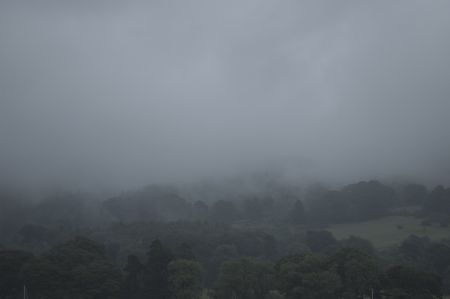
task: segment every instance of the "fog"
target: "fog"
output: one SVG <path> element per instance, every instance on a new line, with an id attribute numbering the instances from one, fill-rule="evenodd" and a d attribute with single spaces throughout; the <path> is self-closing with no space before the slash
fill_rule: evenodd
<path id="1" fill-rule="evenodd" d="M 11 1 L 0 1 L 0 170 L 2 181 L 21 186 L 40 186 L 59 185 L 85 189 L 130 188 L 150 183 L 187 181 L 245 173 L 273 171 L 300 178 L 342 182 L 371 178 L 400 177 L 434 183 L 450 184 L 450 32 L 450 1 L 300 1 L 294 0 L 156 1 L 68 1 Z"/>

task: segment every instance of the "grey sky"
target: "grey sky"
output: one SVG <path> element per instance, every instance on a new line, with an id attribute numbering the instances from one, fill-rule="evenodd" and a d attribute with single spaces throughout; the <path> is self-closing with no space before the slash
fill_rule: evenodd
<path id="1" fill-rule="evenodd" d="M 4 1 L 0 2 L 0 170 L 4 179 L 27 184 L 62 183 L 85 187 L 115 185 L 121 188 L 153 182 L 226 175 L 236 172 L 277 168 L 309 178 L 346 181 L 376 177 L 404 176 L 432 182 L 450 184 L 450 176 L 450 2 L 445 0 L 419 1 L 301 1 L 295 0 L 169 1 L 165 0 L 143 1 L 68 1 Z"/>

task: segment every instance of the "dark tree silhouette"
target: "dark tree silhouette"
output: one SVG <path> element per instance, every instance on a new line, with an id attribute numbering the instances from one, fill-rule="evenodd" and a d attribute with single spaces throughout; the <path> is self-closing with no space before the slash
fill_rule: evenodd
<path id="1" fill-rule="evenodd" d="M 165 247 L 159 240 L 154 240 L 150 246 L 150 249 L 147 254 L 148 259 L 145 266 L 144 275 L 144 293 L 147 297 L 152 298 L 168 299 L 171 295 L 170 290 L 168 276 L 168 265 L 174 258 L 172 253 L 169 248 Z"/>

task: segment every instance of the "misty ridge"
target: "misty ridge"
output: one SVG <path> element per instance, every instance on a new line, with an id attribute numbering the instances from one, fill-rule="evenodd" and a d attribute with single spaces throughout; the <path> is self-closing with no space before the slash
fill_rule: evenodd
<path id="1" fill-rule="evenodd" d="M 426 1 L 286 0 L 174 1 L 0 0 L 0 299 L 32 298 L 49 299 L 418 299 L 450 298 L 450 57 L 450 1 Z"/>
<path id="2" fill-rule="evenodd" d="M 447 284 L 450 248 L 448 239 L 450 219 L 450 188 L 436 186 L 430 189 L 423 184 L 394 182 L 388 183 L 372 180 L 331 187 L 321 183 L 302 185 L 272 174 L 265 173 L 185 185 L 152 185 L 133 191 L 122 192 L 110 197 L 80 192 L 57 191 L 37 200 L 13 190 L 2 189 L 0 217 L 0 290 L 8 299 L 21 297 L 24 284 L 28 293 L 47 298 L 162 298 L 286 298 L 359 298 L 366 296 L 381 298 L 441 298 L 450 288 Z M 347 275 L 358 275 L 358 279 L 352 278 Z"/>
<path id="3" fill-rule="evenodd" d="M 266 174 L 259 174 L 254 176 L 234 177 L 218 181 L 207 181 L 186 185 L 151 185 L 140 189 L 118 193 L 112 196 L 108 196 L 78 191 L 54 191 L 38 199 L 13 189 L 1 188 L 1 240 L 7 244 L 20 244 L 24 239 L 33 238 L 34 229 L 41 230 L 44 234 L 61 230 L 71 235 L 92 229 L 106 229 L 115 224 L 196 222 L 223 225 L 233 227 L 260 225 L 298 225 L 316 229 L 321 229 L 333 224 L 368 221 L 394 215 L 409 215 L 425 219 L 422 224 L 429 225 L 435 222 L 445 228 L 450 222 L 450 188 L 435 186 L 431 189 L 422 184 L 397 182 L 385 183 L 375 180 L 358 182 L 346 185 L 331 187 L 321 182 L 303 186 L 298 183 L 286 181 L 279 177 Z M 42 242 L 43 248 L 52 244 L 51 238 Z"/>

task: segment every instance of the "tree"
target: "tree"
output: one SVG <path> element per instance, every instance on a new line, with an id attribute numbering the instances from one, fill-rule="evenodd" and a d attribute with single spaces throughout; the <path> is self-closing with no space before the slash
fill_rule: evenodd
<path id="1" fill-rule="evenodd" d="M 436 272 L 441 275 L 444 275 L 446 271 L 450 266 L 450 246 L 446 244 L 433 242 L 429 247 L 427 252 L 428 260 L 429 261 Z"/>
<path id="2" fill-rule="evenodd" d="M 250 198 L 244 199 L 243 204 L 243 210 L 244 218 L 250 220 L 255 221 L 259 221 L 262 219 L 263 215 L 263 207 L 262 203 L 260 199 L 256 197 L 254 197 Z"/>
<path id="3" fill-rule="evenodd" d="M 24 278 L 22 274 L 22 270 L 25 265 L 35 260 L 35 257 L 31 254 L 27 252 L 16 250 L 0 250 L 0 292 L 1 298 L 9 298 L 7 297 L 13 298 L 17 296 L 21 291 L 25 282 Z"/>
<path id="4" fill-rule="evenodd" d="M 4 188 L 4 186 L 0 186 L 0 242 L 10 241 L 8 239 L 12 237 L 22 225 L 28 221 L 29 215 L 28 216 L 29 203 L 26 202 L 22 196 L 13 191 L 8 188 Z"/>
<path id="5" fill-rule="evenodd" d="M 366 253 L 370 255 L 374 255 L 375 251 L 373 244 L 368 240 L 358 237 L 354 236 L 350 236 L 350 237 L 343 239 L 339 241 L 339 247 L 344 248 L 350 248 L 358 250 Z"/>
<path id="6" fill-rule="evenodd" d="M 168 266 L 169 280 L 170 288 L 174 299 L 195 299 L 199 297 L 201 292 L 201 282 L 203 269 L 199 263 L 191 260 L 178 259 L 170 262 Z"/>
<path id="7" fill-rule="evenodd" d="M 364 252 L 351 248 L 344 248 L 339 250 L 333 255 L 330 258 L 331 263 L 335 268 L 342 281 L 342 287 L 340 291 L 342 298 L 353 299 L 363 298 L 364 295 L 370 295 L 373 290 L 378 291 L 380 282 L 379 281 L 380 271 L 376 259 L 372 256 Z"/>
<path id="8" fill-rule="evenodd" d="M 403 198 L 403 202 L 407 204 L 423 204 L 426 198 L 428 192 L 426 186 L 419 184 L 409 184 L 405 186 L 404 186 L 402 194 Z"/>
<path id="9" fill-rule="evenodd" d="M 175 255 L 176 259 L 190 260 L 194 260 L 196 259 L 194 254 L 190 245 L 184 242 L 175 248 Z"/>
<path id="10" fill-rule="evenodd" d="M 312 221 L 323 224 L 347 222 L 353 220 L 352 217 L 353 212 L 351 209 L 351 207 L 341 191 L 324 191 L 317 194 L 318 197 L 314 200 L 310 199 L 308 203 L 310 210 L 310 217 Z"/>
<path id="11" fill-rule="evenodd" d="M 440 277 L 435 274 L 411 267 L 400 265 L 389 268 L 386 272 L 384 286 L 385 284 L 384 293 L 385 298 L 394 299 L 425 299 L 442 298 L 442 285 Z"/>
<path id="12" fill-rule="evenodd" d="M 208 286 L 215 282 L 218 276 L 221 266 L 223 262 L 235 259 L 239 256 L 235 245 L 224 244 L 216 247 L 213 252 L 208 262 L 206 269 L 207 269 L 205 277 L 205 281 Z"/>
<path id="13" fill-rule="evenodd" d="M 228 200 L 219 200 L 215 202 L 214 201 L 211 212 L 210 217 L 213 222 L 226 223 L 231 223 L 238 219 L 238 213 L 236 208 L 233 202 Z"/>
<path id="14" fill-rule="evenodd" d="M 399 251 L 402 256 L 404 260 L 410 263 L 414 263 L 420 265 L 425 265 L 428 261 L 428 255 L 427 253 L 431 243 L 430 239 L 427 237 L 419 237 L 415 235 L 411 235 L 403 241 L 399 247 Z"/>
<path id="15" fill-rule="evenodd" d="M 85 196 L 79 193 L 72 193 L 58 192 L 41 202 L 35 207 L 34 216 L 35 220 L 39 223 L 51 226 L 57 226 L 69 230 L 73 230 L 73 229 L 83 225 L 86 221 L 86 200 Z"/>
<path id="16" fill-rule="evenodd" d="M 171 251 L 167 248 L 158 240 L 154 240 L 150 246 L 150 250 L 147 254 L 148 259 L 144 271 L 144 294 L 149 297 L 157 298 L 162 299 L 166 299 L 170 298 L 171 292 L 170 292 L 168 276 L 168 267 L 169 263 L 173 260 L 173 255 Z"/>
<path id="17" fill-rule="evenodd" d="M 308 202 L 310 209 L 312 220 L 321 223 L 335 223 L 366 220 L 376 218 L 385 215 L 390 207 L 395 203 L 396 195 L 395 190 L 376 181 L 363 182 L 365 181 L 349 185 L 338 191 L 324 191 L 316 192 L 314 201 L 308 197 Z"/>
<path id="18" fill-rule="evenodd" d="M 192 209 L 192 216 L 193 220 L 198 221 L 206 221 L 208 218 L 209 208 L 207 204 L 200 200 L 199 200 L 195 202 L 194 203 Z"/>
<path id="19" fill-rule="evenodd" d="M 124 284 L 124 289 L 125 293 L 128 298 L 141 298 L 142 295 L 144 266 L 140 261 L 137 256 L 133 255 L 129 255 L 128 258 L 127 263 L 124 270 L 126 274 Z"/>
<path id="20" fill-rule="evenodd" d="M 45 245 L 54 241 L 54 238 L 56 234 L 55 232 L 45 226 L 33 224 L 27 224 L 22 226 L 18 232 L 18 234 L 21 238 L 21 243 L 28 246 L 32 245 L 37 246 L 41 245 Z"/>
<path id="21" fill-rule="evenodd" d="M 334 249 L 337 244 L 337 240 L 334 237 L 329 231 L 321 230 L 319 231 L 307 231 L 306 234 L 306 243 L 309 248 L 314 252 L 320 252 L 322 253 L 329 252 Z"/>
<path id="22" fill-rule="evenodd" d="M 301 200 L 296 200 L 293 207 L 292 211 L 291 211 L 289 219 L 291 223 L 296 224 L 303 224 L 306 222 L 305 209 L 303 204 Z"/>
<path id="23" fill-rule="evenodd" d="M 444 294 L 450 294 L 450 267 L 448 267 L 444 272 L 442 275 L 442 290 Z"/>
<path id="24" fill-rule="evenodd" d="M 257 299 L 264 298 L 272 288 L 274 279 L 273 265 L 271 263 L 252 260 L 250 259 L 241 259 L 239 260 L 226 261 L 222 265 L 219 277 L 214 288 L 214 298 L 221 299 L 235 298 L 238 299 Z"/>
<path id="25" fill-rule="evenodd" d="M 396 194 L 394 189 L 374 180 L 366 182 L 360 182 L 346 186 L 342 191 L 343 195 L 348 203 L 352 210 L 351 214 L 354 218 L 354 220 L 358 221 L 376 218 L 385 215 L 388 210 L 396 201 Z"/>
<path id="26" fill-rule="evenodd" d="M 444 214 L 450 214 L 450 188 L 445 188 L 442 186 L 437 186 L 432 190 L 424 204 L 424 208 L 425 212 L 429 213 Z"/>
<path id="27" fill-rule="evenodd" d="M 326 259 L 320 255 L 312 254 L 298 254 L 285 257 L 280 260 L 276 266 L 277 275 L 280 290 L 285 294 L 287 299 L 313 299 L 317 298 L 326 299 L 331 299 L 338 298 L 338 294 L 341 287 L 341 280 L 334 267 L 329 267 Z"/>
<path id="28" fill-rule="evenodd" d="M 103 247 L 99 244 L 86 238 L 80 237 L 76 238 L 63 244 L 54 247 L 40 258 L 32 263 L 29 263 L 23 271 L 26 280 L 33 297 L 39 297 L 51 299 L 70 298 L 101 299 L 118 298 L 122 280 L 121 273 L 109 262 L 105 256 Z"/>

